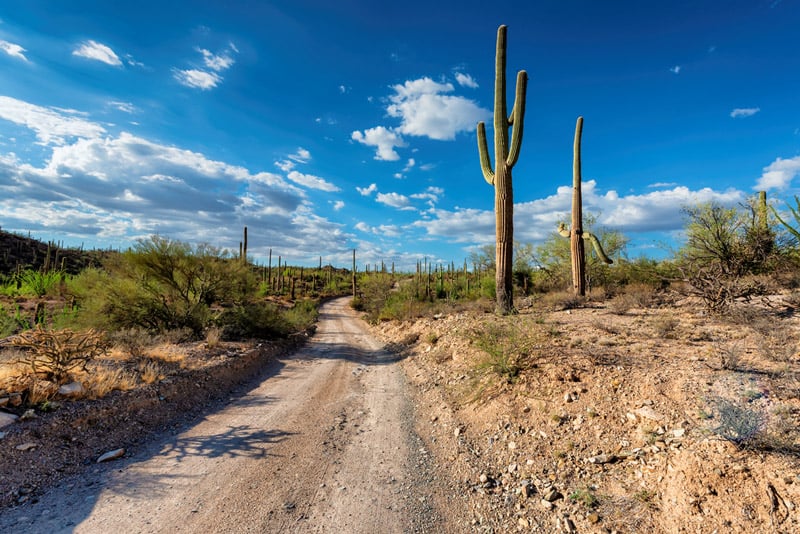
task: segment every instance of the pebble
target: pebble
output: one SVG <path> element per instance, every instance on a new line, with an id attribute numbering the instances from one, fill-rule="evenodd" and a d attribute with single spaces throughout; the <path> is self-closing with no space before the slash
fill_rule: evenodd
<path id="1" fill-rule="evenodd" d="M 544 500 L 550 503 L 551 503 L 559 499 L 563 498 L 563 495 L 556 490 L 555 488 L 551 488 L 544 496 Z"/>
<path id="2" fill-rule="evenodd" d="M 27 442 L 22 444 L 15 447 L 16 450 L 25 451 L 27 451 L 33 449 L 37 447 L 37 444 L 33 442 Z"/>
<path id="3" fill-rule="evenodd" d="M 121 448 L 115 450 L 109 451 L 105 453 L 98 458 L 96 462 L 99 463 L 116 459 L 121 458 L 125 453 L 125 448 Z"/>

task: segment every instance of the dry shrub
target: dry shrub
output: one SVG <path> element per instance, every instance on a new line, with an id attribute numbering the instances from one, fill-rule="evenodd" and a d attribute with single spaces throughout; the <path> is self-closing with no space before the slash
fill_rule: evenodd
<path id="1" fill-rule="evenodd" d="M 165 378 L 165 374 L 161 366 L 157 362 L 150 360 L 146 361 L 141 361 L 137 368 L 141 381 L 148 385 L 159 381 Z"/>
<path id="2" fill-rule="evenodd" d="M 668 315 L 660 315 L 652 320 L 651 325 L 659 337 L 667 339 L 671 339 L 675 338 L 675 331 L 680 323 L 678 319 L 671 315 L 667 314 Z"/>
<path id="3" fill-rule="evenodd" d="M 585 304 L 585 298 L 576 295 L 570 291 L 562 291 L 558 292 L 551 292 L 546 294 L 541 298 L 541 302 L 544 307 L 558 311 L 578 308 Z"/>
<path id="4" fill-rule="evenodd" d="M 108 336 L 109 341 L 115 346 L 128 353 L 133 358 L 137 359 L 145 357 L 145 350 L 156 343 L 156 336 L 146 330 L 139 328 L 126 328 L 110 333 Z"/>
<path id="5" fill-rule="evenodd" d="M 223 330 L 221 328 L 214 326 L 207 329 L 205 338 L 207 347 L 210 348 L 214 348 L 218 347 L 222 339 Z"/>
<path id="6" fill-rule="evenodd" d="M 42 374 L 48 379 L 60 383 L 66 381 L 72 372 L 78 369 L 85 370 L 88 363 L 97 357 L 106 353 L 108 349 L 108 343 L 100 332 L 93 329 L 85 332 L 79 332 L 68 329 L 62 330 L 47 330 L 40 326 L 35 329 L 24 332 L 12 338 L 11 345 L 24 350 L 22 361 L 29 366 L 34 375 Z"/>
<path id="7" fill-rule="evenodd" d="M 28 396 L 27 403 L 33 405 L 40 404 L 51 400 L 58 394 L 58 385 L 50 381 L 33 379 L 28 388 Z"/>
<path id="8" fill-rule="evenodd" d="M 99 399 L 116 390 L 123 391 L 133 390 L 137 384 L 136 376 L 132 373 L 121 368 L 115 368 L 104 366 L 97 366 L 88 372 L 84 380 L 84 387 L 86 392 L 86 396 L 91 399 Z"/>

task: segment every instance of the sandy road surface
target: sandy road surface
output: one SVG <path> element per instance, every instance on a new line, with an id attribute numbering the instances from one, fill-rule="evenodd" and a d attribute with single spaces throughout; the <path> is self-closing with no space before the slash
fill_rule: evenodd
<path id="1" fill-rule="evenodd" d="M 439 528 L 424 479 L 426 467 L 413 432 L 412 406 L 405 394 L 405 379 L 393 355 L 382 350 L 348 306 L 348 299 L 338 299 L 323 306 L 318 330 L 312 341 L 288 360 L 282 360 L 260 385 L 178 435 L 168 436 L 122 461 L 92 468 L 83 478 L 66 480 L 32 505 L 5 511 L 0 518 L 0 532 L 144 533 L 149 532 L 433 532 Z"/>

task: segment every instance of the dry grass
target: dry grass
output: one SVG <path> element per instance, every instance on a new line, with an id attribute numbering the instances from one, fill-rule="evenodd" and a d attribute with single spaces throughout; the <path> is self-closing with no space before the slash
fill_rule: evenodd
<path id="1" fill-rule="evenodd" d="M 83 376 L 81 381 L 85 389 L 86 398 L 95 399 L 101 398 L 116 390 L 123 391 L 128 391 L 133 389 L 137 386 L 138 382 L 136 375 L 122 368 L 99 365 L 93 368 Z"/>
<path id="2" fill-rule="evenodd" d="M 165 378 L 164 372 L 161 366 L 157 362 L 150 360 L 143 361 L 140 361 L 137 368 L 141 381 L 146 384 L 151 384 L 159 381 Z"/>

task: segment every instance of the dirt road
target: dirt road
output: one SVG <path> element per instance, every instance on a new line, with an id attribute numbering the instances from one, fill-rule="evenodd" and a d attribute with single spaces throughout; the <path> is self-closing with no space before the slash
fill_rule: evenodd
<path id="1" fill-rule="evenodd" d="M 406 394 L 404 377 L 395 356 L 383 350 L 348 306 L 348 298 L 328 302 L 322 309 L 318 331 L 311 342 L 288 360 L 282 360 L 259 386 L 202 419 L 198 424 L 176 435 L 167 436 L 122 460 L 89 468 L 85 477 L 69 479 L 52 489 L 35 504 L 5 511 L 0 519 L 0 532 L 74 532 L 78 533 L 215 532 L 431 532 L 441 530 L 431 495 L 429 456 L 413 432 L 413 408 Z"/>

